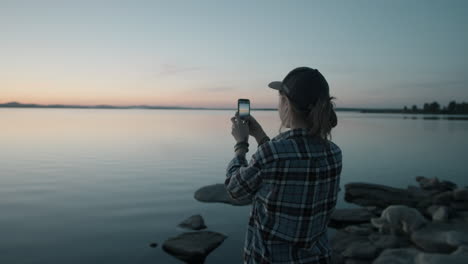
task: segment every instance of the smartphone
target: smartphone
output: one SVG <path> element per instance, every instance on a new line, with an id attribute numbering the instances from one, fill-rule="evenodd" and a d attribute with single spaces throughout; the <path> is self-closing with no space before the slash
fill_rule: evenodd
<path id="1" fill-rule="evenodd" d="M 250 114 L 250 103 L 249 99 L 238 99 L 238 109 L 239 117 L 242 118 L 248 117 Z"/>

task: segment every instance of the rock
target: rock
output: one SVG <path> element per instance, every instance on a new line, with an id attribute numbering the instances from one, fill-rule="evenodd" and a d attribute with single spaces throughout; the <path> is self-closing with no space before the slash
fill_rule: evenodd
<path id="1" fill-rule="evenodd" d="M 423 199 L 431 197 L 429 192 L 411 192 L 405 189 L 389 187 L 384 185 L 363 183 L 349 183 L 345 185 L 345 201 L 365 206 L 376 206 L 382 208 L 386 208 L 387 206 L 397 204 L 402 205 L 406 205 L 410 207 L 415 207 Z"/>
<path id="2" fill-rule="evenodd" d="M 454 264 L 464 264 L 468 263 L 468 248 L 465 246 L 460 246 L 456 251 L 451 254 L 436 254 L 424 253 L 420 253 L 416 256 L 415 261 L 416 264 L 449 264 L 447 263 Z"/>
<path id="3" fill-rule="evenodd" d="M 451 254 L 436 254 L 426 253 L 418 250 L 414 248 L 390 249 L 384 250 L 380 255 L 372 264 L 436 264 L 464 264 L 468 263 L 468 256 L 466 247 L 463 246 Z"/>
<path id="4" fill-rule="evenodd" d="M 382 252 L 377 259 L 374 260 L 373 264 L 414 264 L 415 257 L 420 253 L 420 251 L 416 249 L 412 248 L 403 248 L 399 249 L 387 249 Z"/>
<path id="5" fill-rule="evenodd" d="M 438 253 L 450 253 L 460 246 L 468 244 L 468 226 L 466 222 L 462 221 L 452 221 L 448 222 L 432 222 L 411 234 L 411 241 L 416 245 L 424 250 L 424 251 Z"/>
<path id="6" fill-rule="evenodd" d="M 224 184 L 214 184 L 202 187 L 195 192 L 194 197 L 197 200 L 203 202 L 214 203 L 218 202 L 219 203 L 225 203 L 233 205 L 248 205 L 252 202 L 249 200 L 238 201 L 231 198 L 227 192 L 225 188 Z"/>
<path id="7" fill-rule="evenodd" d="M 452 192 L 450 191 L 446 191 L 435 195 L 432 199 L 433 204 L 438 205 L 449 205 L 452 201 Z"/>
<path id="8" fill-rule="evenodd" d="M 452 190 L 452 191 L 456 189 L 457 189 L 457 184 L 454 183 L 450 181 L 442 181 L 441 184 L 441 189 Z"/>
<path id="9" fill-rule="evenodd" d="M 427 207 L 426 211 L 427 215 L 431 217 L 432 219 L 432 216 L 437 210 L 440 206 L 441 205 L 432 205 L 428 207 Z"/>
<path id="10" fill-rule="evenodd" d="M 194 230 L 199 230 L 207 228 L 201 215 L 198 214 L 196 215 L 191 216 L 182 222 L 178 225 L 179 227 Z"/>
<path id="11" fill-rule="evenodd" d="M 418 176 L 417 175 L 416 180 L 419 184 L 421 189 L 438 189 L 440 183 L 438 179 L 439 178 L 433 177 L 435 178 L 427 178 L 422 176 Z"/>
<path id="12" fill-rule="evenodd" d="M 376 247 L 381 249 L 406 247 L 410 246 L 410 242 L 406 237 L 391 235 L 372 233 L 368 238 Z"/>
<path id="13" fill-rule="evenodd" d="M 455 202 L 451 202 L 449 206 L 450 206 L 450 208 L 456 211 L 468 211 L 468 202 L 454 201 Z"/>
<path id="14" fill-rule="evenodd" d="M 371 260 L 355 259 L 349 258 L 344 261 L 345 264 L 372 264 L 372 261 Z"/>
<path id="15" fill-rule="evenodd" d="M 449 217 L 449 208 L 446 206 L 439 206 L 434 212 L 432 215 L 432 220 L 435 221 L 447 221 Z"/>
<path id="16" fill-rule="evenodd" d="M 457 186 L 455 183 L 448 181 L 439 181 L 437 177 L 431 178 L 427 178 L 422 176 L 418 176 L 417 178 L 416 176 L 416 180 L 419 184 L 421 188 L 422 189 L 427 190 L 448 191 L 454 190 Z"/>
<path id="17" fill-rule="evenodd" d="M 344 229 L 346 232 L 358 235 L 370 235 L 373 231 L 373 227 L 371 224 L 365 223 L 367 224 L 359 225 L 351 225 L 344 228 Z"/>
<path id="18" fill-rule="evenodd" d="M 221 244 L 226 239 L 225 235 L 219 233 L 208 231 L 197 231 L 195 232 L 189 232 L 183 233 L 175 237 L 170 238 L 165 241 L 162 246 L 163 250 L 177 258 L 188 263 L 203 263 L 207 255 Z"/>
<path id="19" fill-rule="evenodd" d="M 453 217 L 452 222 L 457 222 L 466 223 L 468 226 L 468 212 L 466 211 L 459 211 L 461 212 L 456 212 L 454 215 L 454 219 Z"/>
<path id="20" fill-rule="evenodd" d="M 410 234 L 417 230 L 423 226 L 428 222 L 421 214 L 418 210 L 402 205 L 393 205 L 386 208 L 382 213 L 381 218 L 372 218 L 371 222 L 381 233 L 402 234 Z"/>
<path id="21" fill-rule="evenodd" d="M 153 248 L 155 248 L 159 245 L 156 243 L 150 243 L 149 246 Z"/>
<path id="22" fill-rule="evenodd" d="M 468 255 L 468 246 L 464 246 L 466 245 L 458 247 L 456 251 L 451 254 L 455 255 Z"/>
<path id="23" fill-rule="evenodd" d="M 348 245 L 346 249 L 343 251 L 342 255 L 346 258 L 370 259 L 374 259 L 378 254 L 381 251 L 370 242 L 368 241 L 357 241 Z"/>
<path id="24" fill-rule="evenodd" d="M 369 222 L 374 215 L 368 210 L 363 208 L 354 208 L 350 209 L 335 209 L 330 218 L 329 226 L 335 228 L 342 228 L 346 226 L 351 225 Z"/>
<path id="25" fill-rule="evenodd" d="M 415 207 L 416 208 L 421 209 L 429 207 L 433 204 L 432 199 L 432 197 L 430 196 L 422 198 L 417 202 L 417 203 Z M 425 211 L 423 210 L 422 210 L 420 211 Z"/>
<path id="26" fill-rule="evenodd" d="M 453 191 L 453 199 L 456 201 L 468 201 L 468 189 L 466 188 L 460 188 Z"/>
<path id="27" fill-rule="evenodd" d="M 345 259 L 344 258 L 343 253 L 347 248 L 350 245 L 357 242 L 364 242 L 369 241 L 367 237 L 367 236 L 360 235 L 349 233 L 345 231 L 341 230 L 338 230 L 335 234 L 330 240 L 330 244 L 333 251 L 332 258 L 332 263 L 344 263 Z"/>
<path id="28" fill-rule="evenodd" d="M 376 206 L 369 206 L 365 207 L 368 211 L 375 215 L 381 216 L 379 215 L 382 213 L 383 209 Z"/>

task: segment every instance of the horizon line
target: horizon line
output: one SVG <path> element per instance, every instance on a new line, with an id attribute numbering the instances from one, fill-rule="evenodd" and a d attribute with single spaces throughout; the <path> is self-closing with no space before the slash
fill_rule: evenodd
<path id="1" fill-rule="evenodd" d="M 237 108 L 229 107 L 202 107 L 180 106 L 171 106 L 149 105 L 134 105 L 120 106 L 107 104 L 89 105 L 83 105 L 51 104 L 22 103 L 14 101 L 4 103 L 0 103 L 0 108 L 64 108 L 87 109 L 156 109 L 179 110 L 234 110 Z M 403 108 L 377 108 L 355 107 L 338 107 L 334 109 L 337 111 L 349 111 L 372 110 L 400 110 Z M 258 107 L 254 108 L 251 108 L 251 110 L 258 110 L 269 111 L 278 110 L 277 108 L 271 107 Z"/>

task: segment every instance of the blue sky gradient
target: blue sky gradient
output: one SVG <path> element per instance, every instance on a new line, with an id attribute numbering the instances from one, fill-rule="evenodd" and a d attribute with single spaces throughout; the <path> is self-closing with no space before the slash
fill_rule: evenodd
<path id="1" fill-rule="evenodd" d="M 328 80 L 338 107 L 403 107 L 435 100 L 445 105 L 449 100 L 468 101 L 468 15 L 468 1 L 189 1 L 2 1 L 0 3 L 0 102 L 13 101 L 43 103 L 132 105 L 136 104 L 220 107 L 236 107 L 237 98 L 250 98 L 253 107 L 273 107 L 277 105 L 277 94 L 266 87 L 268 82 L 282 79 L 288 71 L 297 66 L 308 66 L 319 69 Z"/>

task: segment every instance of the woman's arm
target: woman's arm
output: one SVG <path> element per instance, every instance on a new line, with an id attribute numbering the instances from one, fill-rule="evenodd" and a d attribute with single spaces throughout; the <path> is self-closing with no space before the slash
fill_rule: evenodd
<path id="1" fill-rule="evenodd" d="M 258 189 L 261 183 L 261 168 L 259 162 L 255 159 L 255 155 L 253 155 L 251 160 L 249 164 L 248 164 L 246 159 L 244 150 L 237 150 L 235 157 L 231 161 L 228 166 L 226 171 L 226 175 L 225 186 L 227 191 L 231 198 L 237 200 L 241 200 L 252 199 L 252 198 Z"/>
<path id="2" fill-rule="evenodd" d="M 232 124 L 232 129 L 231 133 L 236 141 L 235 150 L 235 156 L 228 165 L 226 175 L 225 186 L 228 193 L 234 200 L 240 200 L 251 199 L 258 189 L 261 182 L 261 168 L 260 163 L 263 152 L 260 149 L 260 142 L 264 143 L 269 140 L 261 127 L 253 117 L 249 116 L 248 120 L 241 120 L 238 115 L 238 113 L 233 117 L 231 118 Z M 255 124 L 253 128 L 256 132 L 252 135 L 255 136 L 259 146 L 256 153 L 253 154 L 250 164 L 248 164 L 245 155 L 248 150 L 248 137 L 251 129 L 249 126 Z"/>

